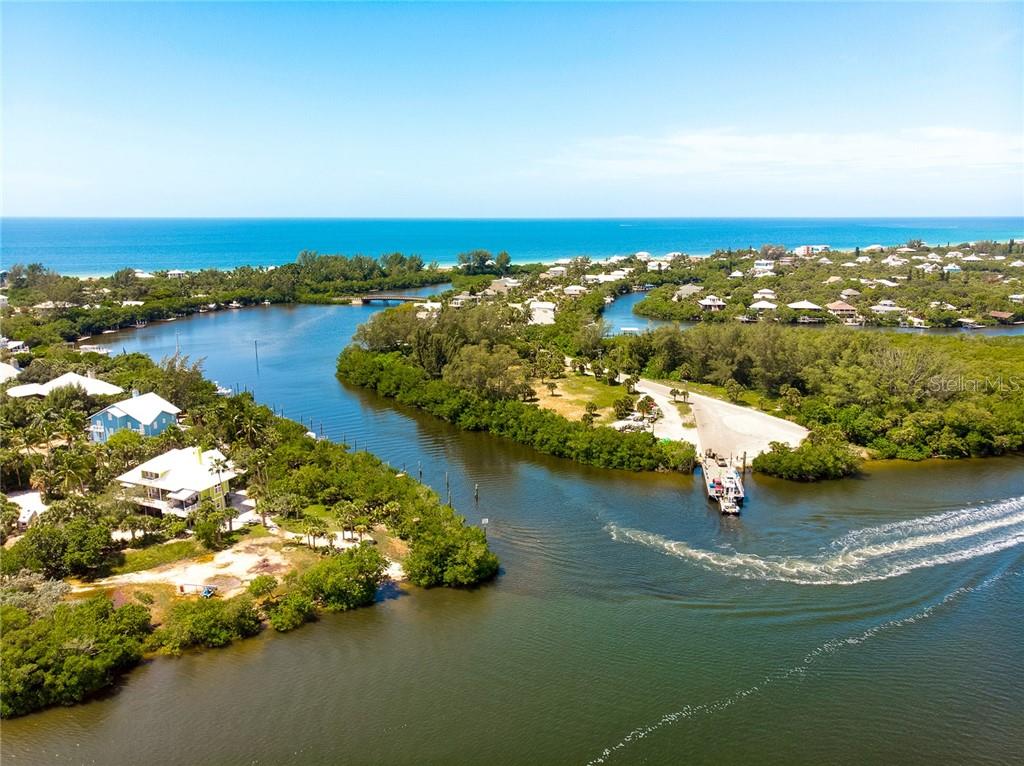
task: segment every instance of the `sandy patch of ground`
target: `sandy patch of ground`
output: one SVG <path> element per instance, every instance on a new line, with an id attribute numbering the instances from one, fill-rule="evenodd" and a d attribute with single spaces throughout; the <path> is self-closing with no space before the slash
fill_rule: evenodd
<path id="1" fill-rule="evenodd" d="M 748 465 L 755 456 L 770 449 L 770 442 L 781 441 L 795 447 L 807 436 L 808 430 L 798 424 L 752 409 L 690 391 L 689 402 L 697 427 L 700 451 L 711 450 L 721 455 L 731 456 L 738 464 L 746 451 Z M 669 387 L 652 381 L 643 380 L 640 385 L 668 396 Z"/>
<path id="2" fill-rule="evenodd" d="M 175 562 L 146 570 L 102 579 L 75 589 L 87 589 L 147 583 L 163 583 L 172 585 L 178 593 L 195 591 L 197 586 L 213 585 L 218 587 L 218 594 L 224 597 L 230 597 L 244 590 L 252 579 L 261 574 L 270 574 L 279 577 L 294 567 L 284 555 L 273 547 L 274 538 L 261 538 L 242 542 L 206 557 Z"/>

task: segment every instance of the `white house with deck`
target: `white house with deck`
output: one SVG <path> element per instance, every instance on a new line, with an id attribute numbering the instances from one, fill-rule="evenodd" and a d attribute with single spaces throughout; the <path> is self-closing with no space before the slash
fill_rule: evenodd
<path id="1" fill-rule="evenodd" d="M 134 499 L 143 508 L 157 511 L 163 515 L 171 515 L 184 518 L 204 500 L 208 499 L 218 508 L 224 508 L 230 480 L 238 475 L 234 465 L 217 449 L 204 451 L 196 447 L 171 450 L 140 465 L 117 477 L 117 481 L 126 489 L 136 492 Z"/>

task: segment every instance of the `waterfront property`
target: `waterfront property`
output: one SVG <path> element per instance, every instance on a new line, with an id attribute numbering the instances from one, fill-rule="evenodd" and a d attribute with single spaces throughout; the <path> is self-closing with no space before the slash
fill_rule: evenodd
<path id="1" fill-rule="evenodd" d="M 98 443 L 105 443 L 112 434 L 125 429 L 130 429 L 144 436 L 154 436 L 158 435 L 177 422 L 177 416 L 180 412 L 179 408 L 152 392 L 140 395 L 133 390 L 133 396 L 109 406 L 91 416 L 89 429 L 92 440 Z"/>
<path id="2" fill-rule="evenodd" d="M 224 508 L 230 480 L 238 475 L 233 464 L 217 449 L 204 451 L 196 447 L 171 450 L 132 469 L 116 478 L 124 488 L 138 493 L 133 499 L 144 508 L 184 518 L 204 500 L 209 500 L 218 508 Z"/>
<path id="3" fill-rule="evenodd" d="M 16 398 L 31 396 L 37 396 L 44 397 L 54 390 L 65 387 L 76 386 L 84 390 L 90 396 L 109 396 L 123 393 L 123 389 L 119 387 L 96 378 L 91 375 L 85 376 L 72 372 L 68 372 L 44 384 L 29 383 L 13 387 L 7 390 L 8 395 Z"/>

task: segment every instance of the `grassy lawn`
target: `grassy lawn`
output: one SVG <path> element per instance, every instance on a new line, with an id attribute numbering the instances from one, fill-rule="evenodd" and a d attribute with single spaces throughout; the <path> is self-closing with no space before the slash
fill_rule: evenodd
<path id="1" fill-rule="evenodd" d="M 591 376 L 582 376 L 570 373 L 568 377 L 554 380 L 557 385 L 556 394 L 552 395 L 546 385 L 537 380 L 531 381 L 531 385 L 537 393 L 537 402 L 539 406 L 556 412 L 571 420 L 579 420 L 585 412 L 585 407 L 588 402 L 593 402 L 599 409 L 597 422 L 611 422 L 614 418 L 612 407 L 615 400 L 620 398 L 626 394 L 626 388 L 621 385 L 611 386 L 596 380 Z"/>
<path id="2" fill-rule="evenodd" d="M 115 566 L 111 569 L 111 574 L 118 575 L 147 570 L 162 565 L 189 558 L 195 558 L 208 553 L 201 544 L 194 540 L 188 539 L 153 545 L 142 549 L 126 550 L 123 554 L 124 559 L 122 563 Z"/>

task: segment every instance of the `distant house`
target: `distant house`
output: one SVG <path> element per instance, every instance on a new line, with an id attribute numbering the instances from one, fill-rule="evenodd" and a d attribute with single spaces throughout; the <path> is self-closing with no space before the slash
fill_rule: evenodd
<path id="1" fill-rule="evenodd" d="M 787 304 L 787 307 L 794 310 L 803 311 L 818 311 L 822 310 L 822 307 L 807 300 L 803 300 Z"/>
<path id="2" fill-rule="evenodd" d="M 738 270 L 735 270 L 729 274 L 727 278 L 734 279 L 740 279 L 744 276 L 742 272 Z"/>
<path id="3" fill-rule="evenodd" d="M 122 393 L 124 389 L 91 376 L 86 377 L 70 371 L 44 384 L 31 383 L 13 387 L 7 390 L 8 395 L 17 398 L 31 396 L 37 396 L 44 397 L 51 392 L 60 388 L 76 386 L 83 389 L 86 393 L 92 396 L 109 396 Z"/>
<path id="4" fill-rule="evenodd" d="M 24 531 L 48 510 L 48 505 L 43 502 L 39 491 L 25 491 L 8 493 L 8 499 L 20 508 L 17 523 L 18 531 Z"/>
<path id="5" fill-rule="evenodd" d="M 674 293 L 672 300 L 678 302 L 699 293 L 703 291 L 703 287 L 691 283 L 680 286 Z"/>
<path id="6" fill-rule="evenodd" d="M 840 296 L 845 299 L 854 297 L 858 297 L 862 294 L 859 291 L 853 288 L 848 288 L 841 291 Z"/>
<path id="7" fill-rule="evenodd" d="M 552 302 L 533 300 L 528 305 L 530 315 L 529 324 L 540 325 L 547 325 L 554 324 L 555 318 L 556 304 Z"/>
<path id="8" fill-rule="evenodd" d="M 908 309 L 898 306 L 892 299 L 883 299 L 877 304 L 871 307 L 872 311 L 879 314 L 892 313 L 905 313 Z"/>
<path id="9" fill-rule="evenodd" d="M 587 288 L 583 286 L 579 285 L 570 285 L 563 288 L 563 294 L 570 296 L 579 296 L 583 295 L 587 293 Z"/>
<path id="10" fill-rule="evenodd" d="M 171 450 L 142 464 L 119 476 L 117 480 L 124 488 L 137 490 L 138 494 L 134 499 L 142 507 L 157 511 L 163 515 L 171 515 L 184 518 L 204 500 L 209 499 L 217 508 L 224 508 L 230 480 L 238 475 L 232 463 L 218 450 L 201 451 L 198 447 Z"/>
<path id="11" fill-rule="evenodd" d="M 181 279 L 187 275 L 186 271 L 178 269 L 172 269 L 167 272 L 167 277 L 172 278 Z"/>
<path id="12" fill-rule="evenodd" d="M 442 304 L 437 301 L 425 301 L 416 305 L 417 307 L 416 315 L 418 319 L 425 319 L 432 316 L 436 316 L 442 308 Z"/>
<path id="13" fill-rule="evenodd" d="M 1014 314 L 1011 312 L 998 311 L 994 310 L 988 313 L 988 316 L 995 319 L 1000 323 L 1007 323 L 1013 319 Z"/>
<path id="14" fill-rule="evenodd" d="M 449 305 L 454 308 L 460 308 L 471 303 L 475 303 L 479 300 L 478 296 L 469 293 L 465 291 L 449 299 Z"/>
<path id="15" fill-rule="evenodd" d="M 817 254 L 818 253 L 829 251 L 830 247 L 827 245 L 802 245 L 793 249 L 794 254 L 805 257 Z"/>
<path id="16" fill-rule="evenodd" d="M 881 252 L 885 249 L 882 245 L 878 244 L 873 244 L 863 248 L 863 252 Z"/>
<path id="17" fill-rule="evenodd" d="M 715 295 L 710 295 L 698 301 L 698 303 L 704 311 L 718 312 L 722 310 L 727 304 Z"/>
<path id="18" fill-rule="evenodd" d="M 836 301 L 826 305 L 826 310 L 833 315 L 842 319 L 848 319 L 856 317 L 857 313 L 857 309 L 853 306 L 843 301 Z"/>
<path id="19" fill-rule="evenodd" d="M 92 440 L 97 443 L 105 443 L 112 434 L 122 430 L 129 429 L 145 436 L 154 436 L 158 435 L 177 422 L 176 417 L 180 409 L 153 392 L 140 395 L 135 394 L 130 398 L 118 402 L 91 416 L 89 429 Z"/>
<path id="20" fill-rule="evenodd" d="M 943 271 L 947 273 L 960 273 L 962 270 L 960 266 L 954 263 L 949 263 L 943 267 Z"/>
<path id="21" fill-rule="evenodd" d="M 751 304 L 748 308 L 755 311 L 760 312 L 758 313 L 768 310 L 773 310 L 777 308 L 776 304 L 766 300 L 760 300 Z"/>
<path id="22" fill-rule="evenodd" d="M 553 266 L 539 276 L 546 278 L 559 278 L 567 276 L 567 269 L 563 266 Z"/>
<path id="23" fill-rule="evenodd" d="M 1024 304 L 1024 294 L 1012 294 L 1008 296 L 1009 302 L 1020 304 Z"/>
<path id="24" fill-rule="evenodd" d="M 17 377 L 21 371 L 16 367 L 6 362 L 0 362 L 0 383 L 4 383 Z"/>
<path id="25" fill-rule="evenodd" d="M 775 261 L 770 259 L 759 259 L 754 261 L 754 272 L 774 272 Z"/>
<path id="26" fill-rule="evenodd" d="M 668 261 L 662 260 L 651 260 L 647 262 L 647 270 L 650 272 L 658 272 L 670 269 L 672 264 Z"/>
<path id="27" fill-rule="evenodd" d="M 492 280 L 485 292 L 493 295 L 506 294 L 509 290 L 517 288 L 521 286 L 521 281 L 510 277 L 506 277 Z"/>
<path id="28" fill-rule="evenodd" d="M 775 291 L 769 288 L 763 288 L 758 290 L 754 293 L 753 297 L 757 299 L 774 299 L 776 295 Z"/>

